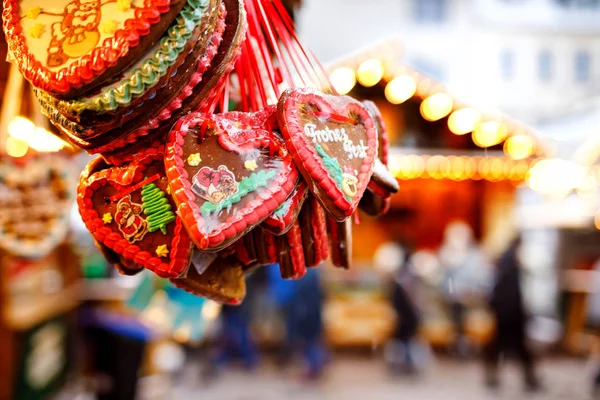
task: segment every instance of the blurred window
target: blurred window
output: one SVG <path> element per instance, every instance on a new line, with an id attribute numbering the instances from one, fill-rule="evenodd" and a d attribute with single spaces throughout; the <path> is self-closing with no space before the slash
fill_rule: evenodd
<path id="1" fill-rule="evenodd" d="M 446 0 L 413 0 L 414 9 L 415 13 L 415 19 L 419 22 L 441 22 L 445 19 L 447 8 Z"/>
<path id="2" fill-rule="evenodd" d="M 590 54 L 585 51 L 578 51 L 575 56 L 575 77 L 578 82 L 587 82 L 590 77 L 590 69 L 591 61 Z"/>
<path id="3" fill-rule="evenodd" d="M 588 7 L 596 7 L 600 5 L 600 0 L 555 0 L 557 3 L 563 6 L 570 7 L 579 7 L 583 8 Z"/>
<path id="4" fill-rule="evenodd" d="M 500 65 L 501 75 L 503 79 L 510 79 L 514 77 L 515 65 L 515 57 L 513 52 L 509 50 L 503 50 L 500 55 Z"/>
<path id="5" fill-rule="evenodd" d="M 544 50 L 539 53 L 538 69 L 539 67 L 539 76 L 542 81 L 549 81 L 552 79 L 553 71 L 553 57 L 550 51 Z"/>

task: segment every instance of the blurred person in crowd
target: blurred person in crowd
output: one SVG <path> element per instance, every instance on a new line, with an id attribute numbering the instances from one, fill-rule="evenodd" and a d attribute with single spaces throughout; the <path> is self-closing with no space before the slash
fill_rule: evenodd
<path id="1" fill-rule="evenodd" d="M 286 329 L 286 338 L 283 347 L 284 357 L 290 359 L 296 351 L 300 351 L 304 358 L 306 366 L 305 377 L 312 380 L 321 377 L 327 360 L 327 353 L 323 341 L 323 320 L 322 316 L 323 300 L 323 293 L 320 282 L 318 268 L 309 268 L 305 276 L 297 280 L 285 280 L 281 277 L 278 263 L 268 266 L 268 273 L 272 295 L 284 313 Z"/>
<path id="2" fill-rule="evenodd" d="M 595 359 L 594 366 L 595 370 L 593 378 L 592 387 L 594 399 L 600 398 L 600 360 L 598 359 L 600 355 L 600 259 L 594 264 L 594 276 L 592 284 L 592 292 L 588 298 L 588 307 L 587 324 L 594 336 L 594 349 L 592 355 Z"/>
<path id="3" fill-rule="evenodd" d="M 393 372 L 411 374 L 417 372 L 417 349 L 416 340 L 421 320 L 420 312 L 417 305 L 420 282 L 414 271 L 414 266 L 411 261 L 411 252 L 404 247 L 397 243 L 387 243 L 382 245 L 377 249 L 374 260 L 376 268 L 389 280 L 391 285 L 389 289 L 390 301 L 397 315 L 397 319 L 392 338 L 386 346 L 385 355 Z"/>
<path id="4" fill-rule="evenodd" d="M 456 221 L 449 224 L 444 233 L 444 240 L 439 252 L 439 258 L 443 269 L 442 290 L 450 309 L 450 314 L 455 330 L 455 340 L 452 348 L 459 357 L 467 357 L 471 351 L 471 346 L 465 332 L 466 315 L 469 305 L 478 297 L 483 298 L 490 280 L 488 272 L 487 263 L 474 239 L 472 230 L 469 225 L 461 221 Z"/>
<path id="5" fill-rule="evenodd" d="M 251 294 L 255 285 L 252 274 L 247 279 L 248 295 L 240 306 L 223 305 L 220 312 L 221 330 L 216 343 L 216 354 L 211 360 L 212 368 L 207 375 L 213 375 L 217 374 L 233 360 L 240 360 L 242 364 L 247 370 L 251 371 L 257 366 L 259 359 L 258 349 L 252 337 L 250 330 L 250 326 L 251 312 L 253 300 Z"/>
<path id="6" fill-rule="evenodd" d="M 484 354 L 486 369 L 486 383 L 488 387 L 495 388 L 499 387 L 498 372 L 500 355 L 509 352 L 515 353 L 521 361 L 524 371 L 524 378 L 527 391 L 536 391 L 540 389 L 540 384 L 534 370 L 534 356 L 528 345 L 526 333 L 527 318 L 521 288 L 521 264 L 518 256 L 522 238 L 518 236 L 511 243 L 508 249 L 503 255 L 499 261 L 490 298 L 490 305 L 496 320 L 496 334 L 486 347 Z"/>

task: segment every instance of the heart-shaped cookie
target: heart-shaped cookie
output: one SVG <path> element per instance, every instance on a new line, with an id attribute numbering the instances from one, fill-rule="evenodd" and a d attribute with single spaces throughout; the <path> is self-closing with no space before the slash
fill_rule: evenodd
<path id="1" fill-rule="evenodd" d="M 169 194 L 168 183 L 164 170 L 163 153 L 157 152 L 154 156 L 143 158 L 140 162 L 118 167 L 107 167 L 101 159 L 93 160 L 82 173 L 78 189 L 78 204 L 80 213 L 86 226 L 94 238 L 117 254 L 123 260 L 122 264 L 132 271 L 132 263 L 150 270 L 162 277 L 171 278 L 180 277 L 187 272 L 192 252 L 191 241 L 179 217 L 175 215 L 176 206 Z"/>
<path id="2" fill-rule="evenodd" d="M 296 220 L 309 193 L 307 184 L 301 179 L 294 189 L 292 193 L 284 203 L 263 222 L 262 227 L 267 230 L 276 235 L 283 235 L 288 231 Z"/>
<path id="3" fill-rule="evenodd" d="M 0 158 L 0 247 L 5 251 L 21 257 L 30 258 L 40 258 L 44 257 L 54 250 L 66 237 L 69 230 L 69 210 L 75 199 L 75 190 L 76 178 L 71 172 L 76 168 L 67 161 L 58 157 L 50 156 L 37 159 L 28 159 L 21 161 L 17 165 L 15 160 L 7 158 Z"/>
<path id="4" fill-rule="evenodd" d="M 186 277 L 180 278 L 171 278 L 170 280 L 175 286 L 195 295 L 205 297 L 221 303 L 232 305 L 237 305 L 241 304 L 246 294 L 246 288 L 243 270 L 237 261 L 231 257 L 226 258 L 218 258 L 200 273 L 199 273 L 195 267 L 191 266 Z"/>
<path id="5" fill-rule="evenodd" d="M 287 198 L 294 188 L 298 173 L 290 155 L 281 140 L 273 133 L 268 124 L 275 110 L 271 108 L 257 113 L 234 112 L 215 115 L 190 114 L 178 122 L 169 134 L 165 161 L 171 189 L 181 217 L 195 244 L 202 250 L 217 251 L 226 247 L 254 228 L 277 209 Z"/>
<path id="6" fill-rule="evenodd" d="M 341 268 L 348 269 L 351 267 L 352 261 L 352 218 L 342 222 L 338 222 L 332 218 L 327 218 L 327 224 L 331 253 L 331 260 L 334 265 Z"/>
<path id="7" fill-rule="evenodd" d="M 378 146 L 377 134 L 372 117 L 361 103 L 347 96 L 326 95 L 313 89 L 288 89 L 282 96 L 278 105 L 278 116 L 281 130 L 287 145 L 293 155 L 298 167 L 314 196 L 318 198 L 328 212 L 337 220 L 343 221 L 354 213 L 371 177 Z"/>
<path id="8" fill-rule="evenodd" d="M 10 54 L 22 73 L 35 87 L 64 98 L 70 98 L 82 94 L 118 74 L 149 49 L 169 26 L 185 4 L 185 0 L 147 0 L 143 2 L 127 0 L 59 0 L 48 1 L 28 0 L 5 0 L 3 13 L 4 27 Z"/>
<path id="9" fill-rule="evenodd" d="M 301 229 L 305 262 L 307 267 L 315 267 L 325 260 L 329 257 L 329 249 L 327 233 L 326 214 L 318 201 L 314 196 L 310 195 L 302 208 L 298 219 Z"/>
<path id="10" fill-rule="evenodd" d="M 302 242 L 302 232 L 298 220 L 296 220 L 286 234 L 276 238 L 278 253 L 278 260 L 280 268 L 280 273 L 283 279 L 298 279 L 306 274 L 306 264 L 304 256 L 304 252 Z"/>

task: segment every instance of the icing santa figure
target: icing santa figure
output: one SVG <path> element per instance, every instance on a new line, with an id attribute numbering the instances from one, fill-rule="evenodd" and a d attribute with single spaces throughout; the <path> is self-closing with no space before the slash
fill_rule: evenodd
<path id="1" fill-rule="evenodd" d="M 216 170 L 209 167 L 202 167 L 193 178 L 192 183 L 193 181 L 192 191 L 201 197 L 215 204 L 218 204 L 231 195 L 237 192 L 237 183 L 234 175 L 227 167 L 222 165 Z"/>
<path id="2" fill-rule="evenodd" d="M 147 232 L 147 221 L 140 216 L 143 209 L 141 205 L 136 203 L 132 203 L 130 195 L 128 195 L 121 199 L 117 205 L 117 212 L 115 216 L 115 220 L 119 227 L 119 229 L 127 240 L 131 243 L 142 240 Z"/>
<path id="3" fill-rule="evenodd" d="M 48 59 L 47 64 L 51 67 L 57 67 L 66 63 L 69 58 L 78 58 L 88 53 L 96 47 L 99 42 L 100 38 L 99 26 L 101 18 L 101 8 L 102 4 L 101 0 L 72 0 L 66 6 L 64 12 L 62 21 L 55 22 L 51 26 L 51 32 L 52 38 L 48 50 Z"/>

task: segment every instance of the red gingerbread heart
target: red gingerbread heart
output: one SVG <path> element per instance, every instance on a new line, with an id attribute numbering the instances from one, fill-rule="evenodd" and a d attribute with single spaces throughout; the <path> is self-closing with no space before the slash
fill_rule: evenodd
<path id="1" fill-rule="evenodd" d="M 110 168 L 100 159 L 93 160 L 82 174 L 78 188 L 78 204 L 80 213 L 86 226 L 95 239 L 116 254 L 121 260 L 120 265 L 127 265 L 129 270 L 136 265 L 147 268 L 164 278 L 179 278 L 187 272 L 192 253 L 192 244 L 180 218 L 175 215 L 176 205 L 169 194 L 168 181 L 164 171 L 163 153 L 157 151 L 152 157 L 148 156 L 137 162 L 123 166 Z"/>
<path id="2" fill-rule="evenodd" d="M 262 227 L 275 235 L 283 235 L 290 229 L 296 220 L 309 193 L 307 185 L 303 180 L 301 180 L 294 189 L 292 193 L 284 203 L 263 222 Z"/>
<path id="3" fill-rule="evenodd" d="M 378 141 L 373 119 L 365 107 L 359 102 L 347 96 L 326 95 L 312 89 L 288 89 L 281 97 L 278 107 L 278 118 L 284 138 L 297 163 L 298 167 L 308 184 L 310 190 L 321 202 L 325 208 L 335 219 L 342 221 L 354 213 L 372 175 L 374 159 L 377 155 Z"/>
<path id="4" fill-rule="evenodd" d="M 169 134 L 166 160 L 167 174 L 180 215 L 195 244 L 202 250 L 217 251 L 227 247 L 259 224 L 279 207 L 288 197 L 294 188 L 298 173 L 293 161 L 282 140 L 273 133 L 270 124 L 276 109 L 272 107 L 256 113 L 233 112 L 215 115 L 191 114 L 180 120 Z"/>

